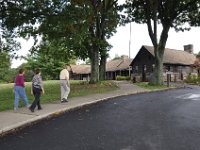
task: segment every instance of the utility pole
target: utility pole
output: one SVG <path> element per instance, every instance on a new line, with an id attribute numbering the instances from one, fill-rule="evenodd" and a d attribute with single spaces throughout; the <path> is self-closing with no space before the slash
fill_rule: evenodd
<path id="1" fill-rule="evenodd" d="M 131 22 L 130 24 L 130 31 L 129 44 L 129 58 L 130 60 L 130 56 L 131 46 Z"/>
<path id="2" fill-rule="evenodd" d="M 129 60 L 131 58 L 130 54 L 131 48 L 131 21 L 130 23 L 130 31 L 129 44 Z M 131 77 L 131 67 L 129 65 L 129 77 Z"/>

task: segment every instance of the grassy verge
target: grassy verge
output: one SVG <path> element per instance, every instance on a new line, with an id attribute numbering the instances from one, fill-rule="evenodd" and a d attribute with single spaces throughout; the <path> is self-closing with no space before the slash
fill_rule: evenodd
<path id="1" fill-rule="evenodd" d="M 114 82 L 110 81 L 103 81 L 99 83 L 95 84 L 88 84 L 88 82 L 84 81 L 71 81 L 71 91 L 69 97 L 85 96 L 88 95 L 98 93 L 103 93 L 115 90 L 118 88 L 117 86 Z M 0 84 L 0 111 L 9 110 L 9 109 L 13 109 L 14 97 L 13 88 L 13 84 Z M 41 100 L 42 103 L 48 103 L 52 102 L 59 101 L 60 97 L 60 88 L 59 81 L 55 80 L 51 81 L 45 81 L 44 84 L 45 93 L 46 94 L 42 95 Z M 30 94 L 31 88 L 31 84 L 32 83 L 28 82 L 26 84 L 26 93 L 30 103 L 34 100 L 33 95 Z M 23 106 L 23 103 L 21 99 L 19 105 L 19 107 Z"/>
<path id="2" fill-rule="evenodd" d="M 167 85 L 149 85 L 148 82 L 140 82 L 138 83 L 133 83 L 136 85 L 143 88 L 154 91 L 155 90 L 159 90 L 173 88 L 175 87 L 173 86 L 168 87 Z"/>

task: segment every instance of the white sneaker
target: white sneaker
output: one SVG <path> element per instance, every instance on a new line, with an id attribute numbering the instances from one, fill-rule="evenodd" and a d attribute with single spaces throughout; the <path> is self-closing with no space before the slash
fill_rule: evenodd
<path id="1" fill-rule="evenodd" d="M 16 108 L 14 108 L 14 112 L 17 112 L 18 109 Z"/>

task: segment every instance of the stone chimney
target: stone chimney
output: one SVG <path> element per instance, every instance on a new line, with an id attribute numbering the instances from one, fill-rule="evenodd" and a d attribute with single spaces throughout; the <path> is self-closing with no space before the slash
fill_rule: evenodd
<path id="1" fill-rule="evenodd" d="M 123 55 L 120 57 L 124 60 L 128 59 L 129 57 L 127 55 Z"/>
<path id="2" fill-rule="evenodd" d="M 193 44 L 187 44 L 189 45 L 184 45 L 184 51 L 188 52 L 189 53 L 193 54 Z"/>

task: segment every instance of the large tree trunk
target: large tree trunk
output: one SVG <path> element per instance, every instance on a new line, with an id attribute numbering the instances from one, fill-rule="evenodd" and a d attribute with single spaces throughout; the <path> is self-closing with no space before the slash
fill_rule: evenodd
<path id="1" fill-rule="evenodd" d="M 154 50 L 154 52 L 155 50 L 157 54 L 155 56 L 155 66 L 152 78 L 150 82 L 150 84 L 155 85 L 162 85 L 163 83 L 163 61 L 164 49 L 162 50 L 158 48 Z"/>
<path id="2" fill-rule="evenodd" d="M 155 62 L 155 66 L 152 78 L 151 79 L 150 84 L 157 85 L 162 85 L 163 83 L 163 60 L 165 48 L 168 36 L 168 31 L 169 33 L 170 26 L 164 26 L 161 34 L 159 44 L 154 45 Z"/>
<path id="3" fill-rule="evenodd" d="M 99 71 L 100 79 L 101 81 L 106 79 L 106 57 L 107 59 L 106 55 L 102 55 L 101 53 L 101 57 Z"/>
<path id="4" fill-rule="evenodd" d="M 96 48 L 92 50 L 90 55 L 91 65 L 91 74 L 90 83 L 93 84 L 98 82 L 99 80 L 99 52 L 98 48 Z"/>

